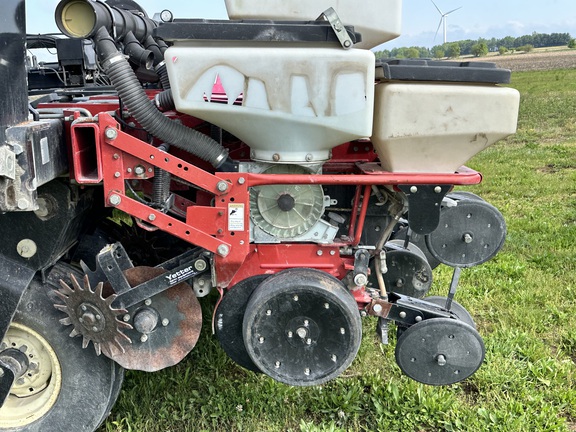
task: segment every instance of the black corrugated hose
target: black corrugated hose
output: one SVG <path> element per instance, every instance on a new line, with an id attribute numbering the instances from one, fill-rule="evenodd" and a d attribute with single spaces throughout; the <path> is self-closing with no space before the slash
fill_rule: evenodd
<path id="1" fill-rule="evenodd" d="M 223 146 L 206 135 L 175 122 L 164 116 L 149 99 L 128 62 L 118 50 L 114 41 L 103 26 L 98 31 L 94 37 L 94 42 L 97 48 L 99 59 L 101 64 L 126 107 L 142 127 L 157 138 L 168 144 L 186 151 L 210 163 L 217 168 L 229 161 L 228 152 Z"/>

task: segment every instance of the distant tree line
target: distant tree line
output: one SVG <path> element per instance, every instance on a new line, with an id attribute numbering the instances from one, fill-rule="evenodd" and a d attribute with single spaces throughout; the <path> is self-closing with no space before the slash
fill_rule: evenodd
<path id="1" fill-rule="evenodd" d="M 453 58 L 465 55 L 484 56 L 491 52 L 499 52 L 503 54 L 509 51 L 530 51 L 535 48 L 559 46 L 567 45 L 571 48 L 574 44 L 574 40 L 569 33 L 561 33 L 543 34 L 534 32 L 530 35 L 526 35 L 515 38 L 516 37 L 509 36 L 499 39 L 498 38 L 471 40 L 464 40 L 435 46 L 431 48 L 421 47 L 404 47 L 374 52 L 377 58 L 439 58 L 448 57 Z"/>

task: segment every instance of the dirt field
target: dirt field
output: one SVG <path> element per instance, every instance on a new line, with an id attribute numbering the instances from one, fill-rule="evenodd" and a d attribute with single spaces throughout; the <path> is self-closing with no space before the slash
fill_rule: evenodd
<path id="1" fill-rule="evenodd" d="M 509 69 L 513 71 L 528 71 L 558 69 L 576 68 L 576 49 L 571 50 L 538 52 L 524 54 L 500 55 L 477 58 L 467 58 L 466 61 L 484 61 L 496 63 L 499 67 Z"/>

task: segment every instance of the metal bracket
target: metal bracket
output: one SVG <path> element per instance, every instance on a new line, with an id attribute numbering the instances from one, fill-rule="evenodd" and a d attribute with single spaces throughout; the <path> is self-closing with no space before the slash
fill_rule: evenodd
<path id="1" fill-rule="evenodd" d="M 335 33 L 343 48 L 345 49 L 349 49 L 353 46 L 353 42 L 345 27 L 334 9 L 331 7 L 325 11 L 318 17 L 317 21 L 324 20 L 328 21 Z"/>
<path id="2" fill-rule="evenodd" d="M 409 204 L 408 219 L 410 229 L 417 234 L 429 234 L 437 228 L 440 220 L 440 216 L 441 204 L 446 194 L 452 189 L 452 185 L 399 185 L 398 188 L 405 194 Z"/>

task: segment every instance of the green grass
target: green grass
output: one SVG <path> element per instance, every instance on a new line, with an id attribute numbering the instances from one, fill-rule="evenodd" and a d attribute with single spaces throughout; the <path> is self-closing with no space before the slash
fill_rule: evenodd
<path id="1" fill-rule="evenodd" d="M 178 366 L 153 374 L 128 372 L 122 395 L 102 431 L 256 431 L 279 430 L 306 431 L 374 430 L 403 431 L 576 431 L 576 69 L 513 74 L 512 86 L 521 91 L 522 101 L 518 134 L 478 155 L 469 165 L 483 173 L 485 180 L 481 185 L 465 189 L 479 194 L 502 211 L 508 223 L 507 243 L 497 257 L 485 264 L 464 271 L 457 299 L 470 310 L 485 341 L 487 351 L 485 363 L 477 373 L 463 383 L 441 388 L 420 385 L 403 376 L 394 360 L 394 343 L 384 347 L 377 342 L 374 331 L 375 319 L 365 319 L 363 341 L 359 357 L 342 377 L 322 387 L 304 388 L 289 387 L 236 367 L 222 351 L 206 326 L 196 349 Z M 435 270 L 435 293 L 445 293 L 451 274 L 447 267 Z M 212 299 L 202 299 L 208 323 Z"/>

